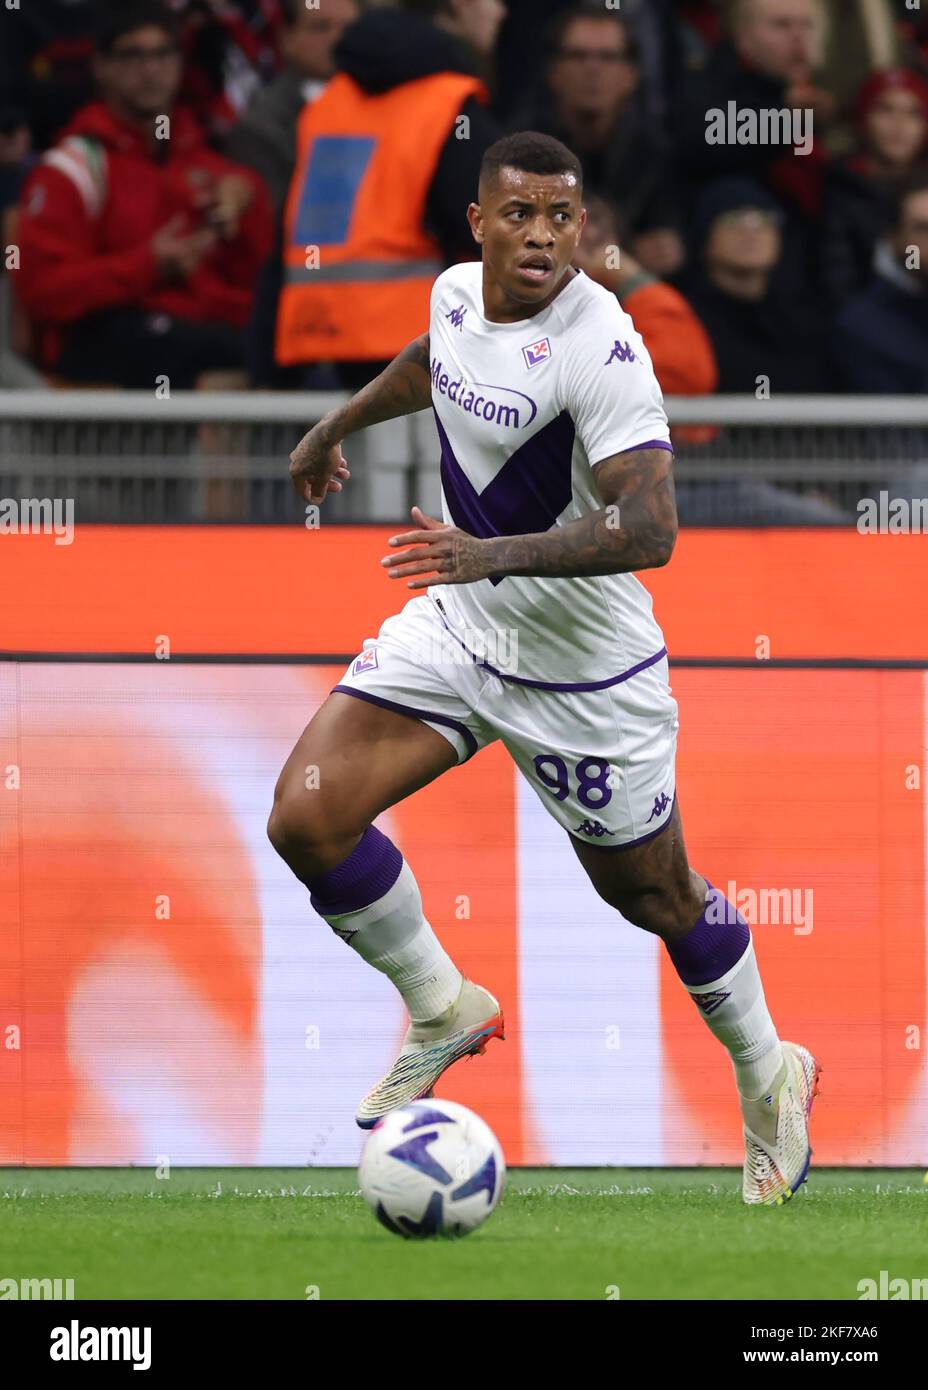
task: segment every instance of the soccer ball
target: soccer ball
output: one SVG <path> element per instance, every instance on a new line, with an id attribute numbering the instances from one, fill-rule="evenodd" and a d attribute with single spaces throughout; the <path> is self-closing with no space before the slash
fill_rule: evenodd
<path id="1" fill-rule="evenodd" d="M 391 1232 L 405 1237 L 462 1236 L 481 1224 L 495 1208 L 504 1187 L 505 1162 L 499 1142 L 483 1119 L 460 1104 L 439 1100 L 421 1100 L 396 1109 L 377 1122 L 365 1144 L 359 1167 L 360 1190 L 380 1222 Z"/>

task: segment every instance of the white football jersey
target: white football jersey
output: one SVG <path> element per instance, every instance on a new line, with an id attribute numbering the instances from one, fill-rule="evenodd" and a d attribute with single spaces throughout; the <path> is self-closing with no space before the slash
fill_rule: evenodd
<path id="1" fill-rule="evenodd" d="M 443 520 L 479 537 L 540 533 L 604 508 L 592 478 L 592 466 L 611 456 L 635 448 L 672 446 L 661 394 L 646 347 L 615 295 L 579 272 L 541 314 L 513 323 L 491 323 L 483 315 L 481 263 L 465 263 L 450 268 L 435 280 L 431 297 L 430 338 L 432 397 L 441 445 Z M 504 669 L 530 685 L 578 688 L 603 687 L 664 650 L 664 639 L 652 613 L 652 597 L 633 574 L 556 578 L 506 576 L 464 585 L 434 586 L 429 592 L 460 642 L 492 664 L 492 650 L 517 648 L 517 661 Z"/>

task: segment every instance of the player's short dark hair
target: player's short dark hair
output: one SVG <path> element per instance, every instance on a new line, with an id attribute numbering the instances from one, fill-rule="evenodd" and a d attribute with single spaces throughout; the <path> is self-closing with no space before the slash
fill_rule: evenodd
<path id="1" fill-rule="evenodd" d="M 484 154 L 480 174 L 480 182 L 494 182 L 502 168 L 512 168 L 520 171 L 542 175 L 571 174 L 577 179 L 578 189 L 582 191 L 583 175 L 579 159 L 566 145 L 552 136 L 535 131 L 524 131 L 502 137 L 489 147 Z"/>
<path id="2" fill-rule="evenodd" d="M 97 53 L 105 54 L 111 51 L 116 42 L 127 34 L 145 27 L 158 27 L 174 42 L 179 42 L 180 30 L 177 18 L 160 0 L 99 0 L 94 13 L 93 32 L 93 46 Z"/>
<path id="3" fill-rule="evenodd" d="M 544 36 L 546 49 L 551 58 L 555 57 L 562 47 L 566 33 L 577 20 L 593 20 L 613 23 L 623 32 L 626 42 L 626 53 L 631 63 L 637 63 L 640 55 L 640 49 L 635 28 L 619 11 L 603 9 L 602 0 L 577 0 L 565 10 L 556 14 L 546 27 Z"/>

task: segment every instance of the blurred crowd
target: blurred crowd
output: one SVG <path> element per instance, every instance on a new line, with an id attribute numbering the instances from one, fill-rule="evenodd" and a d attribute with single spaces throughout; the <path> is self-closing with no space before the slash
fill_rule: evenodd
<path id="1" fill-rule="evenodd" d="M 896 0 L 402 0 L 33 0 L 0 12 L 0 204 L 7 287 L 0 383 L 149 387 L 165 374 L 176 387 L 355 387 L 426 326 L 429 283 L 444 265 L 476 255 L 465 218 L 484 150 L 501 134 L 530 127 L 561 137 L 583 160 L 590 220 L 576 264 L 616 293 L 645 337 L 665 392 L 921 392 L 928 381 L 928 8 Z"/>

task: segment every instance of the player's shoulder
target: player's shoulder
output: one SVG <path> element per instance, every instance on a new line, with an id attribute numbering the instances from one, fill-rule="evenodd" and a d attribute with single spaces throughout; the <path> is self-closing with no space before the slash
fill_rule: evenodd
<path id="1" fill-rule="evenodd" d="M 479 261 L 457 263 L 444 270 L 434 281 L 431 294 L 431 302 L 433 309 L 449 296 L 461 295 L 470 298 L 480 289 L 482 282 L 482 267 Z"/>
<path id="2" fill-rule="evenodd" d="M 576 280 L 569 288 L 570 293 L 563 296 L 563 303 L 559 306 L 562 331 L 580 341 L 588 340 L 591 333 L 615 331 L 633 326 L 631 318 L 622 308 L 615 294 L 582 272 L 578 272 Z"/>
<path id="3" fill-rule="evenodd" d="M 607 366 L 613 363 L 638 365 L 632 375 L 648 374 L 652 369 L 646 346 L 629 314 L 625 311 L 614 293 L 581 272 L 582 278 L 573 288 L 576 292 L 566 297 L 562 312 L 561 341 L 562 376 L 572 381 L 597 366 Z"/>

